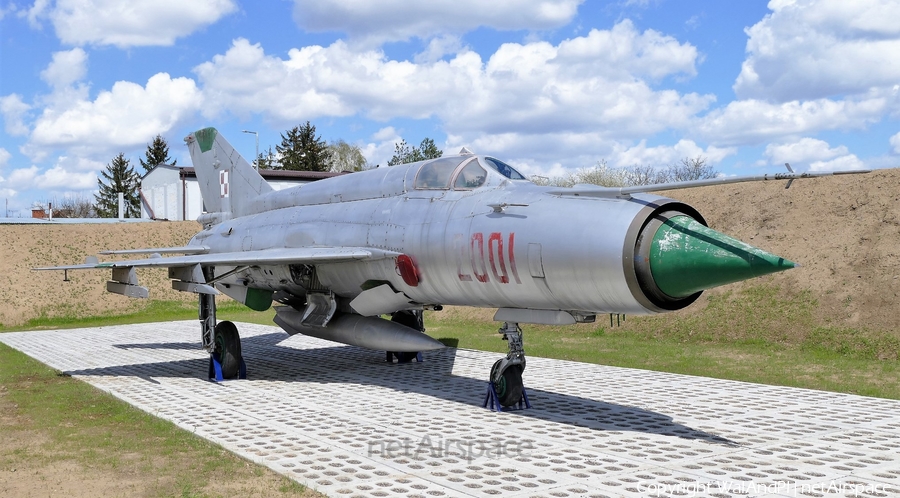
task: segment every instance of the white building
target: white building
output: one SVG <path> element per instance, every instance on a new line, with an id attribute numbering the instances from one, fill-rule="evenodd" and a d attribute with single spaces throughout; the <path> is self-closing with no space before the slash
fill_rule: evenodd
<path id="1" fill-rule="evenodd" d="M 139 192 L 141 200 L 141 218 L 176 221 L 187 220 L 195 220 L 204 212 L 204 208 L 195 171 L 192 167 L 180 167 L 169 165 L 159 165 L 142 176 Z M 279 190 L 338 175 L 339 173 L 302 171 L 260 170 L 260 173 L 275 190 Z"/>

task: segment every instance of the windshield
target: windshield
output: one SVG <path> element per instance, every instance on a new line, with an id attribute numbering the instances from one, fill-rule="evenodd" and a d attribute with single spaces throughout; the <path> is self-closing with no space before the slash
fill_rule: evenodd
<path id="1" fill-rule="evenodd" d="M 490 157 L 485 157 L 484 162 L 505 177 L 512 180 L 526 180 L 526 178 L 511 166 L 497 159 Z"/>

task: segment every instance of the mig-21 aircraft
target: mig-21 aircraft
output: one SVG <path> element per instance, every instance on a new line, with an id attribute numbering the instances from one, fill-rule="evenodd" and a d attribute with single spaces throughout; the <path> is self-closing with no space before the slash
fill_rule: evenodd
<path id="1" fill-rule="evenodd" d="M 650 194 L 655 191 L 748 181 L 787 180 L 838 173 L 785 173 L 616 188 L 580 184 L 572 188 L 538 186 L 498 158 L 467 153 L 343 175 L 276 192 L 214 128 L 205 128 L 186 137 L 206 210 L 197 220 L 203 228 L 183 247 L 112 251 L 103 254 L 152 255 L 148 258 L 43 268 L 57 270 L 111 268 L 108 292 L 146 299 L 149 290 L 138 283 L 135 268 L 166 267 L 174 289 L 198 294 L 202 346 L 221 363 L 223 377 L 236 377 L 243 363 L 238 330 L 231 321 L 216 322 L 215 295 L 224 294 L 254 310 L 264 311 L 277 302 L 275 322 L 289 334 L 298 333 L 395 354 L 402 361 L 444 345 L 422 332 L 421 311 L 452 305 L 497 308 L 494 320 L 503 323 L 500 332 L 510 352 L 494 364 L 489 374 L 502 407 L 520 403 L 523 391 L 522 373 L 526 364 L 520 324 L 570 324 L 593 321 L 599 313 L 646 315 L 676 311 L 693 303 L 705 289 L 792 268 L 795 264 L 711 229 L 697 210 L 679 201 Z"/>

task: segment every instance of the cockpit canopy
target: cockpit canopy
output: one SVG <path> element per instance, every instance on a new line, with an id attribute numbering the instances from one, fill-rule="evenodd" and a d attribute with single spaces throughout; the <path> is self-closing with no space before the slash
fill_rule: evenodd
<path id="1" fill-rule="evenodd" d="M 415 189 L 451 189 L 451 183 L 454 190 L 470 190 L 480 187 L 486 182 L 488 174 L 486 170 L 490 169 L 511 180 L 527 180 L 524 176 L 509 165 L 495 158 L 484 156 L 464 156 L 443 157 L 426 162 L 421 166 L 416 176 L 415 183 Z"/>

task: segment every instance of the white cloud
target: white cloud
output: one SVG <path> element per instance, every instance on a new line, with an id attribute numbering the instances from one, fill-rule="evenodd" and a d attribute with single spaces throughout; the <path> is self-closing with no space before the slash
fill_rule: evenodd
<path id="1" fill-rule="evenodd" d="M 896 103 L 882 95 L 872 95 L 859 99 L 838 100 L 822 99 L 807 101 L 794 101 L 776 104 L 754 99 L 733 101 L 724 108 L 716 109 L 698 120 L 694 128 L 698 134 L 713 143 L 720 145 L 738 145 L 757 144 L 773 139 L 789 136 L 799 136 L 824 130 L 861 128 L 880 119 L 884 112 Z"/>
<path id="2" fill-rule="evenodd" d="M 427 63 L 432 63 L 443 58 L 446 55 L 460 53 L 463 49 L 463 45 L 461 40 L 458 36 L 450 35 L 442 35 L 434 37 L 430 40 L 425 50 L 414 57 L 414 62 L 418 64 Z"/>
<path id="3" fill-rule="evenodd" d="M 25 152 L 37 159 L 50 149 L 65 148 L 79 155 L 101 152 L 111 152 L 144 144 L 158 133 L 166 133 L 185 119 L 192 117 L 202 104 L 202 97 L 193 80 L 186 78 L 171 78 L 168 74 L 158 73 L 150 78 L 145 87 L 130 82 L 120 81 L 115 83 L 111 90 L 101 92 L 93 101 L 83 100 L 71 103 L 66 109 L 60 110 L 52 107 L 46 108 L 36 121 Z"/>
<path id="4" fill-rule="evenodd" d="M 325 116 L 346 116 L 361 114 L 378 121 L 401 117 L 417 119 L 436 117 L 442 120 L 448 133 L 460 135 L 517 133 L 550 135 L 562 132 L 597 133 L 610 137 L 638 138 L 669 128 L 685 128 L 696 113 L 707 108 L 715 99 L 711 95 L 681 94 L 673 90 L 656 91 L 642 80 L 676 74 L 693 75 L 697 49 L 652 31 L 638 32 L 628 20 L 607 31 L 592 30 L 587 36 L 561 42 L 558 46 L 544 42 L 503 44 L 486 62 L 477 53 L 464 51 L 450 59 L 419 63 L 389 60 L 381 50 L 358 51 L 340 40 L 327 47 L 313 46 L 290 50 L 287 60 L 266 54 L 261 46 L 239 38 L 227 52 L 195 68 L 208 104 L 204 110 L 211 117 L 226 110 L 242 117 L 258 113 L 279 124 Z"/>
<path id="5" fill-rule="evenodd" d="M 691 140 L 681 139 L 674 146 L 664 145 L 647 148 L 645 140 L 641 140 L 639 144 L 632 147 L 620 149 L 610 156 L 609 160 L 611 166 L 620 167 L 628 167 L 636 165 L 665 166 L 675 164 L 685 158 L 705 157 L 707 164 L 714 165 L 720 163 L 723 159 L 738 152 L 736 148 L 721 148 L 709 145 L 705 150 Z"/>
<path id="6" fill-rule="evenodd" d="M 40 73 L 41 79 L 48 83 L 51 87 L 58 88 L 69 86 L 83 79 L 87 72 L 87 53 L 82 49 L 77 47 L 71 50 L 65 51 L 55 52 L 52 57 L 52 61 L 45 70 Z"/>
<path id="7" fill-rule="evenodd" d="M 79 172 L 72 172 L 62 164 L 58 164 L 42 172 L 37 166 L 33 165 L 27 168 L 21 168 L 12 171 L 7 182 L 8 186 L 19 191 L 33 189 L 49 190 L 58 189 L 65 189 L 71 191 L 96 189 L 97 185 L 97 171 Z"/>
<path id="8" fill-rule="evenodd" d="M 865 165 L 856 155 L 850 153 L 846 146 L 831 147 L 827 142 L 817 139 L 806 137 L 795 142 L 767 145 L 764 154 L 772 163 L 779 164 L 790 163 L 795 170 L 802 170 L 807 169 L 814 171 L 858 169 L 864 169 Z"/>
<path id="9" fill-rule="evenodd" d="M 810 99 L 862 93 L 873 87 L 890 87 L 900 79 L 900 37 L 900 3 L 889 0 L 774 0 L 768 4 L 772 12 L 748 29 L 747 56 L 733 88 L 740 98 L 768 99 L 783 102 L 798 99 Z"/>
<path id="10" fill-rule="evenodd" d="M 573 19 L 582 0 L 497 0 L 489 3 L 479 0 L 432 0 L 424 2 L 411 2 L 400 0 L 370 0 L 363 2 L 355 0 L 295 0 L 294 17 L 299 26 L 305 30 L 314 32 L 335 31 L 346 33 L 353 40 L 375 45 L 388 41 L 406 40 L 415 37 L 426 39 L 436 35 L 459 34 L 481 27 L 488 27 L 500 30 L 542 30 L 563 26 Z"/>
<path id="11" fill-rule="evenodd" d="M 0 98 L 0 113 L 3 116 L 6 132 L 14 136 L 20 136 L 27 135 L 29 131 L 28 127 L 23 120 L 26 114 L 31 108 L 31 106 L 23 102 L 21 96 L 17 94 L 11 94 Z"/>
<path id="12" fill-rule="evenodd" d="M 402 138 L 394 128 L 389 126 L 381 129 L 372 135 L 371 139 L 373 141 L 361 146 L 361 152 L 370 165 L 387 165 L 388 161 L 392 158 L 395 151 L 395 144 L 399 142 Z"/>
<path id="13" fill-rule="evenodd" d="M 6 149 L 2 148 L 0 148 L 0 168 L 4 167 L 7 163 L 11 157 L 11 155 Z"/>
<path id="14" fill-rule="evenodd" d="M 866 165 L 856 156 L 852 154 L 842 156 L 826 161 L 815 161 L 810 164 L 810 171 L 835 171 L 858 170 L 866 169 Z"/>
<path id="15" fill-rule="evenodd" d="M 890 136 L 889 142 L 892 147 L 893 154 L 900 154 L 900 132 L 899 132 L 891 137 Z"/>
<path id="16" fill-rule="evenodd" d="M 180 0 L 162 0 L 131 2 L 123 2 L 119 0 L 58 0 L 52 5 L 46 0 L 38 0 L 27 15 L 29 20 L 34 26 L 39 18 L 50 18 L 58 37 L 64 43 L 74 45 L 112 45 L 122 48 L 138 46 L 171 46 L 176 39 L 189 35 L 197 30 L 214 23 L 238 9 L 233 0 L 192 0 L 187 3 Z"/>

